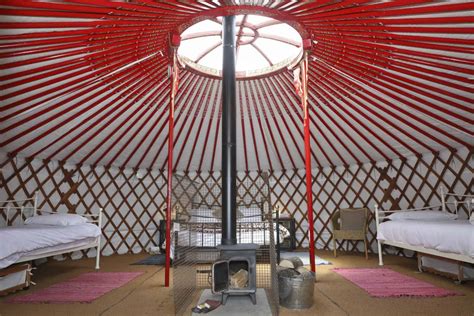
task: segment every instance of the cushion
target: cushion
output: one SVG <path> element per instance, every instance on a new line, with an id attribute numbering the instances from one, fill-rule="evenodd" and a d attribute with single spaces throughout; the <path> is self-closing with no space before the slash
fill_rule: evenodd
<path id="1" fill-rule="evenodd" d="M 366 214 L 366 209 L 362 208 L 358 209 L 340 209 L 340 222 L 342 230 L 364 230 L 367 221 Z"/>
<path id="2" fill-rule="evenodd" d="M 391 220 L 454 220 L 457 218 L 457 214 L 441 211 L 424 210 L 426 211 L 415 211 L 397 212 L 393 213 L 387 217 Z"/>
<path id="3" fill-rule="evenodd" d="M 62 214 L 56 214 L 40 215 L 27 218 L 24 223 L 28 225 L 29 224 L 51 225 L 52 226 L 67 226 L 83 224 L 87 222 L 86 218 L 77 214 L 66 214 L 60 213 Z"/>
<path id="4" fill-rule="evenodd" d="M 214 210 L 212 209 L 203 208 L 199 208 L 197 209 L 193 209 L 188 212 L 190 216 L 189 223 L 209 223 L 220 222 L 218 221 L 220 220 L 213 216 Z"/>
<path id="5" fill-rule="evenodd" d="M 239 207 L 237 216 L 238 222 L 261 222 L 262 220 L 262 213 L 260 209 L 258 208 L 251 208 Z"/>

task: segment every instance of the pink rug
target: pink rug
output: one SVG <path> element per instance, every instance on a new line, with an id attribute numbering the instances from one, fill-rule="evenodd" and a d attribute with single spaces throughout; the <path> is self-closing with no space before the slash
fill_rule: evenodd
<path id="1" fill-rule="evenodd" d="M 47 288 L 36 291 L 32 293 L 11 298 L 6 302 L 13 303 L 90 303 L 96 299 L 109 292 L 124 285 L 144 273 L 142 272 L 93 272 L 86 273 L 74 278 L 51 286 Z"/>
<path id="2" fill-rule="evenodd" d="M 366 291 L 373 297 L 442 297 L 458 295 L 462 295 L 463 294 L 437 287 L 431 284 L 399 273 L 387 268 L 363 269 L 351 269 L 337 268 L 332 270 Z"/>

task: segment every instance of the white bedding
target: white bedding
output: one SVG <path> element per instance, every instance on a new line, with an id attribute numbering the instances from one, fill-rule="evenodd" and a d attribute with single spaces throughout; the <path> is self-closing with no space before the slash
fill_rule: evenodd
<path id="1" fill-rule="evenodd" d="M 419 246 L 443 252 L 461 254 L 474 258 L 474 225 L 470 224 L 468 220 L 423 221 L 415 220 L 402 220 L 398 221 L 387 221 L 380 224 L 376 239 L 381 240 L 398 242 L 408 244 L 414 246 Z"/>
<path id="2" fill-rule="evenodd" d="M 90 238 L 95 238 L 101 235 L 101 231 L 97 225 L 87 223 L 79 225 L 63 226 L 39 225 L 23 225 L 0 228 L 0 269 L 4 268 L 14 263 L 19 259 L 27 255 L 39 254 L 43 252 L 48 252 L 61 249 L 62 246 L 70 247 L 76 243 L 90 242 Z"/>
<path id="3" fill-rule="evenodd" d="M 221 244 L 221 234 L 219 233 L 213 234 L 215 233 L 190 232 L 187 230 L 179 231 L 178 240 L 179 245 L 183 246 L 187 246 L 192 245 L 198 247 L 215 247 Z M 237 233 L 236 239 L 238 243 L 252 243 L 260 245 L 270 245 L 270 233 L 267 229 L 265 232 L 261 231 L 257 232 L 247 232 Z M 280 242 L 283 242 L 284 236 L 280 236 Z M 274 239 L 276 243 L 276 233 L 274 233 Z"/>
<path id="4" fill-rule="evenodd" d="M 173 225 L 172 243 L 170 248 L 171 254 L 170 253 L 171 258 L 174 258 L 174 241 L 175 233 L 178 232 L 178 244 L 181 246 L 208 247 L 215 247 L 221 244 L 221 232 L 215 232 L 211 233 L 200 231 L 192 231 L 184 229 L 177 229 L 176 225 Z M 236 238 L 238 243 L 254 243 L 260 245 L 270 245 L 270 230 L 267 228 L 259 231 L 248 231 L 237 229 Z M 289 231 L 284 227 L 280 225 L 280 243 L 284 242 L 284 239 L 290 236 Z M 273 230 L 274 240 L 276 243 L 277 234 L 276 230 Z M 162 245 L 166 248 L 166 240 Z"/>

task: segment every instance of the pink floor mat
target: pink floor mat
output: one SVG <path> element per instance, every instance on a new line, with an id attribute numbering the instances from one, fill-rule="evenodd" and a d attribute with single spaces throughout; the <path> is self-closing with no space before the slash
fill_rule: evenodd
<path id="1" fill-rule="evenodd" d="M 361 288 L 368 292 L 370 296 L 375 297 L 442 297 L 458 295 L 463 295 L 463 294 L 437 287 L 431 284 L 399 273 L 387 268 L 382 268 L 366 269 L 362 268 L 358 269 L 353 269 L 337 268 L 332 270 Z"/>
<path id="2" fill-rule="evenodd" d="M 109 292 L 124 285 L 144 273 L 142 272 L 92 272 L 82 274 L 72 279 L 55 284 L 47 288 L 36 291 L 25 295 L 16 296 L 8 300 L 9 303 L 90 303 L 96 299 Z"/>

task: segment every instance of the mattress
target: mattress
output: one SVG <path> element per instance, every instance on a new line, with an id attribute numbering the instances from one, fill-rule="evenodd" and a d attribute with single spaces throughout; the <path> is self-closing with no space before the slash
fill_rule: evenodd
<path id="1" fill-rule="evenodd" d="M 384 222 L 379 225 L 379 229 L 377 233 L 377 239 L 383 241 L 390 241 L 408 244 L 414 246 L 419 246 L 435 250 L 442 252 L 459 254 L 468 256 L 474 259 L 474 226 L 467 220 L 424 221 L 412 220 L 400 220 L 398 221 L 390 221 Z"/>
<path id="2" fill-rule="evenodd" d="M 18 261 L 21 257 L 41 255 L 42 254 L 85 245 L 92 243 L 97 237 L 101 235 L 101 231 L 97 225 L 86 223 L 85 224 L 66 226 L 36 225 L 23 225 L 0 228 L 0 235 L 1 244 L 0 251 L 0 269 L 8 266 Z"/>

